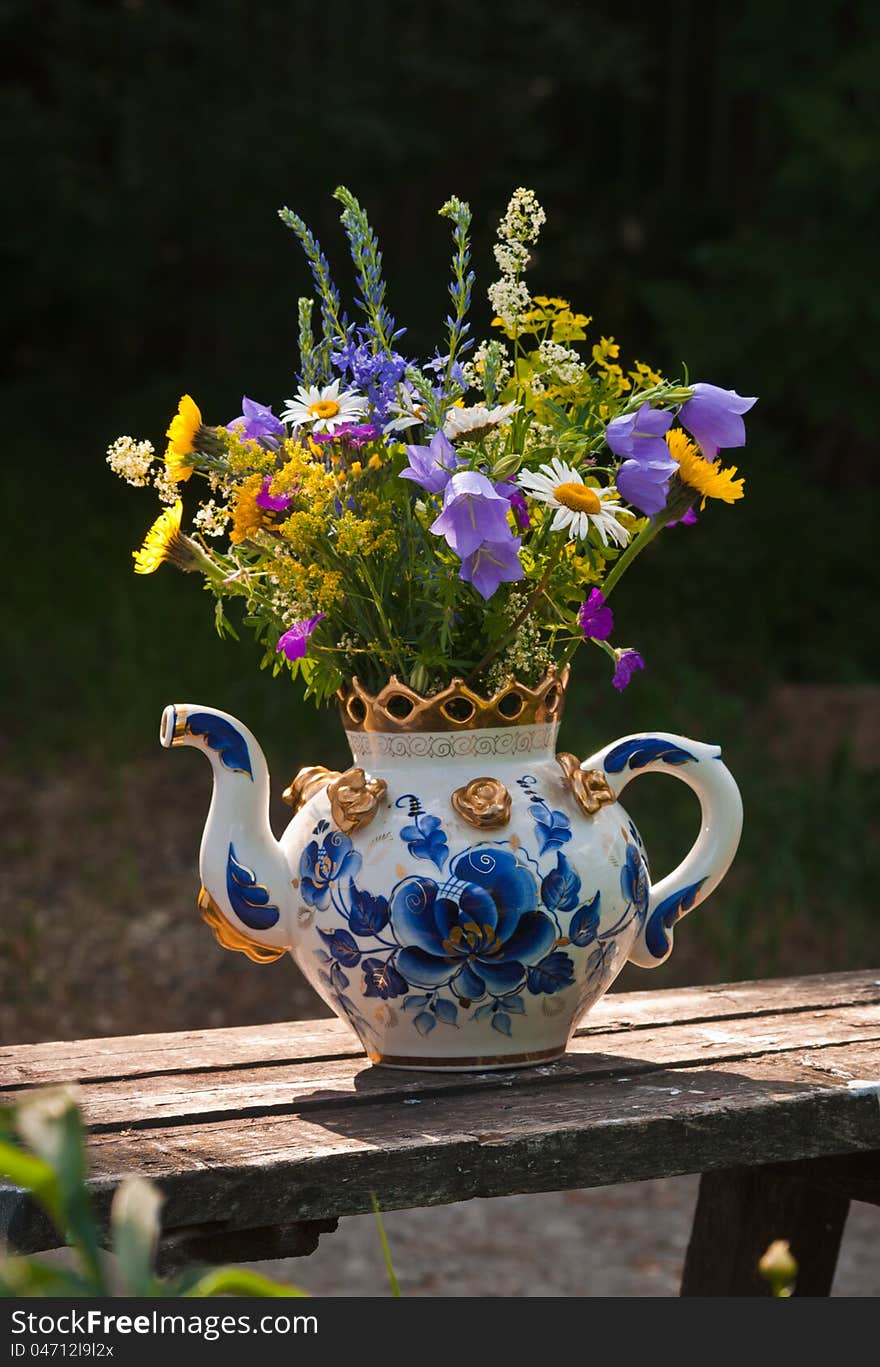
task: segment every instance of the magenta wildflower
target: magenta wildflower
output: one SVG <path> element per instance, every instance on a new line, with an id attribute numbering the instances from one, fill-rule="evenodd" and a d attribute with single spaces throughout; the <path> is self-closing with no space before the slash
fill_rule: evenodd
<path id="1" fill-rule="evenodd" d="M 496 491 L 508 500 L 517 528 L 521 531 L 527 531 L 531 525 L 531 521 L 525 496 L 512 479 L 506 479 L 495 484 Z"/>
<path id="2" fill-rule="evenodd" d="M 593 588 L 588 598 L 580 608 L 578 614 L 578 621 L 584 633 L 585 637 L 599 641 L 607 640 L 614 628 L 613 612 L 606 604 L 605 597 L 598 588 Z"/>
<path id="3" fill-rule="evenodd" d="M 499 542 L 485 541 L 464 559 L 459 573 L 461 579 L 472 584 L 485 600 L 490 599 L 501 583 L 521 580 L 525 576 L 519 558 L 520 540 L 509 535 L 507 539 Z"/>
<path id="4" fill-rule="evenodd" d="M 434 534 L 445 537 L 448 545 L 464 561 L 485 542 L 507 545 L 513 540 L 507 522 L 508 500 L 497 493 L 486 476 L 474 471 L 465 471 L 454 474 L 449 480 L 444 493 L 443 510 L 429 528 Z"/>
<path id="5" fill-rule="evenodd" d="M 614 687 L 619 691 L 625 689 L 636 671 L 645 668 L 645 663 L 640 653 L 634 650 L 624 650 L 618 655 L 614 675 L 612 681 Z"/>
<path id="6" fill-rule="evenodd" d="M 698 383 L 693 386 L 693 397 L 684 403 L 679 412 L 679 419 L 696 440 L 707 460 L 714 461 L 720 448 L 739 447 L 745 445 L 746 437 L 742 415 L 750 410 L 757 401 L 757 397 L 742 397 L 733 390 L 726 390 L 707 383 Z"/>
<path id="7" fill-rule="evenodd" d="M 379 430 L 372 423 L 357 423 L 351 422 L 336 426 L 332 431 L 311 432 L 311 439 L 319 442 L 328 443 L 342 438 L 346 441 L 355 449 L 359 450 L 365 445 L 379 437 Z"/>
<path id="8" fill-rule="evenodd" d="M 272 480 L 270 476 L 265 476 L 260 491 L 256 494 L 255 502 L 260 508 L 270 511 L 286 511 L 293 500 L 293 494 L 272 495 L 271 490 Z"/>
<path id="9" fill-rule="evenodd" d="M 305 657 L 309 638 L 317 625 L 327 614 L 320 613 L 311 618 L 295 622 L 291 628 L 279 638 L 275 651 L 283 652 L 288 660 L 294 661 Z"/>

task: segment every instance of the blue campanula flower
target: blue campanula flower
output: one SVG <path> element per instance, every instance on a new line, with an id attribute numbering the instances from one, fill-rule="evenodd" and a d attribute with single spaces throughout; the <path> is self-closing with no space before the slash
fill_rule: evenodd
<path id="1" fill-rule="evenodd" d="M 750 410 L 757 401 L 757 397 L 742 397 L 733 390 L 726 390 L 707 383 L 698 383 L 693 386 L 693 396 L 683 404 L 679 412 L 679 418 L 683 425 L 696 439 L 706 459 L 711 461 L 716 458 L 719 449 L 744 446 L 746 441 L 745 427 L 742 415 Z"/>

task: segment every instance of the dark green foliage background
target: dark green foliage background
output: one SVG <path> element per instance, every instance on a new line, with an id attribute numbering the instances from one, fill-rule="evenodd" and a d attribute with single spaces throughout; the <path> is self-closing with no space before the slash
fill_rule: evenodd
<path id="1" fill-rule="evenodd" d="M 760 395 L 738 463 L 749 480 L 744 504 L 709 509 L 697 529 L 670 531 L 618 591 L 618 642 L 640 647 L 650 667 L 622 698 L 612 692 L 599 654 L 581 657 L 563 742 L 582 753 L 625 731 L 657 726 L 722 741 L 744 789 L 748 821 L 739 874 L 715 928 L 731 972 L 780 971 L 793 963 L 785 925 L 804 927 L 821 945 L 831 907 L 852 927 L 836 958 L 860 962 L 879 941 L 869 897 L 878 776 L 856 772 L 842 753 L 820 799 L 795 754 L 785 775 L 770 762 L 755 719 L 778 681 L 862 684 L 876 682 L 876 379 L 880 365 L 876 241 L 880 188 L 880 10 L 869 0 L 619 3 L 439 0 L 428 7 L 397 0 L 8 0 L 2 8 L 11 73 L 2 96 L 6 271 L 3 490 L 6 590 L 2 599 L 7 761 L 17 767 L 52 766 L 90 749 L 113 763 L 151 747 L 160 708 L 172 696 L 208 701 L 250 720 L 282 766 L 343 758 L 333 718 L 316 723 L 288 683 L 257 674 L 258 647 L 217 642 L 199 587 L 167 570 L 145 581 L 130 575 L 130 552 L 155 514 L 151 498 L 118 484 L 103 465 L 104 448 L 120 431 L 160 440 L 181 391 L 190 390 L 211 422 L 237 414 L 242 392 L 269 403 L 293 392 L 296 296 L 309 290 L 305 265 L 274 211 L 287 202 L 311 223 L 347 285 L 331 190 L 344 181 L 366 204 L 384 247 L 393 309 L 410 330 L 404 346 L 423 354 L 441 340 L 449 233 L 435 211 L 452 191 L 473 202 L 477 235 L 476 335 L 486 334 L 493 226 L 514 185 L 534 186 L 549 215 L 532 287 L 569 297 L 634 354 L 674 373 L 686 357 L 692 376 Z M 651 791 L 640 819 L 661 870 L 684 845 L 692 816 L 686 794 L 658 809 Z"/>

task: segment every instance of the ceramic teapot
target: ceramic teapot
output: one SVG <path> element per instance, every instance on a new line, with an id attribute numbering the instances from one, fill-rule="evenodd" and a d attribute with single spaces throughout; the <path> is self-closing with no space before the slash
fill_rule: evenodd
<path id="1" fill-rule="evenodd" d="M 284 794 L 295 813 L 279 841 L 268 824 L 269 776 L 264 754 L 250 730 L 230 715 L 207 706 L 174 703 L 162 713 L 161 744 L 201 749 L 213 764 L 214 790 L 201 847 L 199 908 L 221 944 L 263 964 L 289 953 L 327 1005 L 352 1027 L 374 1064 L 448 1070 L 523 1066 L 560 1057 L 579 1018 L 606 992 L 627 961 L 651 968 L 669 957 L 675 922 L 707 898 L 728 870 L 739 841 L 743 814 L 739 792 L 716 747 L 659 731 L 625 736 L 582 760 L 554 749 L 568 677 L 553 670 L 533 689 L 512 680 L 488 700 L 458 681 L 427 699 L 394 678 L 375 696 L 354 681 L 338 700 L 354 764 L 342 774 L 316 765 L 301 769 Z M 673 775 L 699 795 L 703 820 L 696 843 L 674 872 L 652 884 L 642 840 L 618 798 L 631 780 L 650 771 Z"/>

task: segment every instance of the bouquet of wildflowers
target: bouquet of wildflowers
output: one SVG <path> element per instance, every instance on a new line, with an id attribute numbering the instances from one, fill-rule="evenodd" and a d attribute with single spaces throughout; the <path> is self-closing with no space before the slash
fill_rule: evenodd
<path id="1" fill-rule="evenodd" d="M 134 557 L 136 573 L 149 574 L 166 561 L 199 574 L 215 600 L 217 631 L 237 635 L 226 606 L 241 599 L 244 621 L 264 647 L 263 665 L 298 675 L 319 703 L 356 675 L 364 686 L 378 690 L 392 674 L 428 696 L 458 677 L 489 693 L 513 676 L 530 686 L 589 641 L 606 653 L 613 685 L 621 690 L 645 663 L 637 649 L 617 644 L 610 596 L 623 573 L 664 528 L 694 522 L 709 499 L 732 503 L 743 496 L 743 481 L 718 453 L 745 444 L 743 416 L 756 401 L 710 384 L 667 379 L 639 360 L 625 370 L 614 337 L 590 337 L 591 319 L 560 298 L 531 294 L 524 276 L 545 216 L 532 191 L 516 189 L 500 224 L 494 251 L 500 276 L 489 288 L 494 334 L 476 346 L 467 320 L 475 278 L 470 266 L 470 209 L 453 197 L 439 211 L 452 227 L 453 251 L 450 305 L 441 344 L 429 360 L 412 359 L 389 307 L 378 243 L 360 203 L 342 186 L 336 192 L 358 284 L 353 317 L 345 310 L 321 247 L 304 222 L 288 208 L 279 212 L 304 249 L 314 282 L 315 296 L 298 301 L 300 369 L 280 410 L 245 397 L 241 413 L 222 425 L 207 425 L 192 397 L 184 395 L 168 429 L 165 457 L 157 460 L 152 443 L 122 436 L 109 448 L 108 463 L 133 486 L 153 485 L 165 506 Z M 195 475 L 204 494 L 184 523 L 184 498 Z"/>

